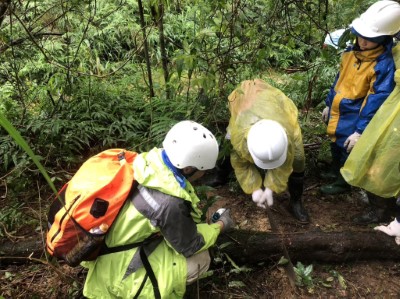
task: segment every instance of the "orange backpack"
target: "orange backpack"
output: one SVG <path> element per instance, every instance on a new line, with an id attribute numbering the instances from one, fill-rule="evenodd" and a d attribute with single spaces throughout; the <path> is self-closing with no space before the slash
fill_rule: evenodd
<path id="1" fill-rule="evenodd" d="M 47 250 L 52 256 L 64 260 L 71 266 L 76 266 L 82 261 L 96 259 L 104 243 L 105 235 L 113 223 L 134 186 L 134 176 L 132 164 L 138 153 L 120 149 L 111 149 L 102 152 L 88 159 L 79 169 L 69 182 L 64 185 L 50 207 L 48 215 L 48 229 L 46 243 Z"/>

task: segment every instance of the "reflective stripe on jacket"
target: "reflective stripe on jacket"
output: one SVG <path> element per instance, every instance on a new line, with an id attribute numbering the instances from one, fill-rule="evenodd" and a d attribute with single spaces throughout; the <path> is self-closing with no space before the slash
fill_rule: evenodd
<path id="1" fill-rule="evenodd" d="M 212 224 L 198 223 L 201 213 L 197 206 L 198 200 L 191 185 L 188 181 L 186 188 L 182 189 L 171 172 L 162 161 L 161 150 L 155 148 L 149 152 L 141 154 L 137 157 L 133 165 L 135 178 L 140 185 L 124 206 L 116 221 L 111 228 L 106 238 L 106 243 L 109 248 L 143 241 L 157 233 L 163 237 L 147 243 L 144 248 L 156 277 L 162 298 L 182 298 L 185 292 L 187 271 L 186 258 L 198 252 L 205 250 L 214 245 L 220 232 L 219 224 Z M 84 295 L 89 298 L 133 298 L 137 293 L 145 277 L 146 273 L 140 258 L 138 248 L 105 255 L 98 257 L 96 261 L 83 263 L 89 269 L 84 288 Z M 148 278 L 138 298 L 154 298 L 153 287 Z"/>
<path id="2" fill-rule="evenodd" d="M 344 143 L 347 138 L 355 132 L 362 133 L 376 112 L 392 91 L 394 87 L 394 77 L 395 67 L 391 51 L 393 43 L 391 41 L 386 47 L 380 46 L 372 50 L 360 51 L 354 50 L 354 47 L 349 47 L 343 54 L 339 72 L 326 100 L 326 105 L 330 108 L 329 113 L 329 120 L 327 132 L 332 142 L 336 142 L 338 146 L 344 148 Z"/>

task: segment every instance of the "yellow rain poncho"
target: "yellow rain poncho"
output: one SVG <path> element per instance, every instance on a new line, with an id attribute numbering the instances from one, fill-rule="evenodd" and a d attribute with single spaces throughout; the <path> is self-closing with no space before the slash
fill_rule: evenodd
<path id="1" fill-rule="evenodd" d="M 377 112 L 363 133 L 350 154 L 341 172 L 345 180 L 351 185 L 362 188 L 379 196 L 387 198 L 400 195 L 400 94 L 400 45 L 396 45 L 393 49 L 393 55 L 396 65 L 395 79 L 396 87 Z"/>
<path id="2" fill-rule="evenodd" d="M 279 90 L 259 79 L 243 81 L 240 86 L 233 91 L 228 98 L 231 117 L 229 122 L 228 131 L 231 137 L 231 141 L 233 148 L 231 155 L 231 162 L 235 172 L 236 177 L 241 187 L 245 193 L 250 194 L 264 185 L 278 194 L 286 190 L 289 176 L 293 171 L 298 172 L 303 172 L 305 166 L 304 151 L 301 131 L 298 121 L 298 111 L 293 101 L 286 96 Z M 263 181 L 261 173 L 261 169 L 257 168 L 247 148 L 247 137 L 250 127 L 255 123 L 262 119 L 270 119 L 279 122 L 285 129 L 288 139 L 288 148 L 286 161 L 283 165 L 276 169 L 268 170 Z"/>

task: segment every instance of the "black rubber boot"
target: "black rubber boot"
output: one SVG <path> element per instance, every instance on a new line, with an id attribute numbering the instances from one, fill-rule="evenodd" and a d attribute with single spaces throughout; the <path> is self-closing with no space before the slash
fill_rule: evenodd
<path id="1" fill-rule="evenodd" d="M 326 171 L 322 171 L 320 175 L 321 178 L 324 179 L 331 180 L 335 180 L 338 178 L 340 171 L 341 166 L 339 161 L 333 160 L 328 170 Z"/>
<path id="2" fill-rule="evenodd" d="M 330 195 L 335 195 L 345 193 L 350 191 L 351 190 L 351 186 L 347 183 L 339 172 L 338 177 L 336 181 L 330 184 L 325 185 L 321 187 L 320 186 L 320 190 L 323 194 Z"/>
<path id="3" fill-rule="evenodd" d="M 383 198 L 367 191 L 368 200 L 370 205 L 365 212 L 355 215 L 352 221 L 357 224 L 367 224 L 385 222 L 389 222 L 395 216 L 397 208 L 396 205 L 396 198 Z"/>
<path id="4" fill-rule="evenodd" d="M 304 186 L 304 173 L 292 173 L 289 178 L 288 183 L 288 189 L 290 196 L 290 208 L 292 213 L 296 219 L 302 223 L 309 223 L 309 216 L 303 205 L 302 201 L 302 197 Z"/>

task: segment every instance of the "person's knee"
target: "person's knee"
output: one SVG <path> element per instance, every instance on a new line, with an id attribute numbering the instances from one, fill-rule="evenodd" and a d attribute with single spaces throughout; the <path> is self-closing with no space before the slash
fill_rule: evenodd
<path id="1" fill-rule="evenodd" d="M 208 250 L 206 250 L 187 258 L 187 279 L 186 284 L 188 285 L 194 282 L 199 279 L 200 276 L 206 272 L 209 268 L 211 262 L 211 258 Z"/>

